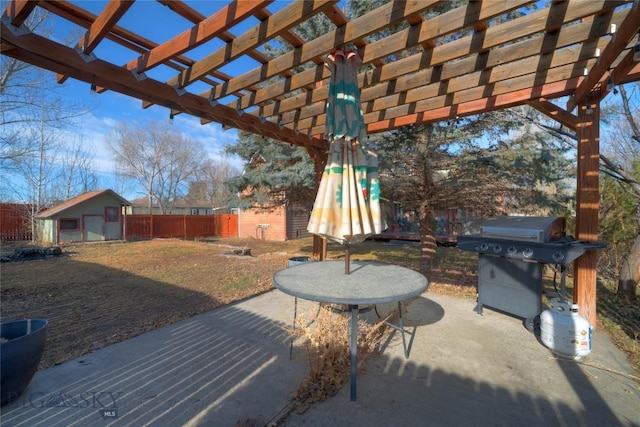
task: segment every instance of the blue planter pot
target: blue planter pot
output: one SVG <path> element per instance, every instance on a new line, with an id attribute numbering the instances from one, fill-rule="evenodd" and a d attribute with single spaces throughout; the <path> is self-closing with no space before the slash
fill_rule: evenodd
<path id="1" fill-rule="evenodd" d="M 0 337 L 4 339 L 0 347 L 0 373 L 1 379 L 0 383 L 1 405 L 5 405 L 20 396 L 27 387 L 36 372 L 44 351 L 47 332 L 48 321 L 43 319 L 25 319 L 0 323 Z"/>

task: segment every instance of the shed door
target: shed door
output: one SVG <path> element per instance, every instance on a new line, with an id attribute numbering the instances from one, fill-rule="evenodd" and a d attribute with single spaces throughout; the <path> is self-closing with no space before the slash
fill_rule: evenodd
<path id="1" fill-rule="evenodd" d="M 105 240 L 104 233 L 104 218 L 101 216 L 83 216 L 83 241 L 100 241 Z"/>

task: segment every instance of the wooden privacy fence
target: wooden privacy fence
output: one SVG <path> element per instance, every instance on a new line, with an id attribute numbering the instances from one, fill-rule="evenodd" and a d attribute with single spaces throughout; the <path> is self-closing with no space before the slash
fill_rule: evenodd
<path id="1" fill-rule="evenodd" d="M 28 241 L 32 240 L 32 236 L 31 225 L 29 219 L 31 209 L 31 205 L 12 203 L 0 203 L 0 241 Z"/>
<path id="2" fill-rule="evenodd" d="M 128 239 L 135 238 L 184 238 L 207 237 L 213 236 L 222 237 L 233 237 L 238 235 L 238 216 L 233 214 L 221 214 L 210 216 L 188 215 L 128 215 L 123 217 L 125 234 L 124 232 L 124 237 Z"/>

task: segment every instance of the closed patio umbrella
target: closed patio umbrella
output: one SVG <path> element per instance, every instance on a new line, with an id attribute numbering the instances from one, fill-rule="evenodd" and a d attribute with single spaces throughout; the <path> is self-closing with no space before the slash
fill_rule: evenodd
<path id="1" fill-rule="evenodd" d="M 381 233 L 383 226 L 380 209 L 380 188 L 378 174 L 377 155 L 366 146 L 366 129 L 360 102 L 360 94 L 357 82 L 357 72 L 361 62 L 357 52 L 346 49 L 338 49 L 328 56 L 327 64 L 332 70 L 326 111 L 325 134 L 330 143 L 329 153 L 309 222 L 308 227 L 309 232 L 345 245 L 345 273 L 349 275 L 349 248 L 351 244 L 362 242 L 370 235 Z"/>

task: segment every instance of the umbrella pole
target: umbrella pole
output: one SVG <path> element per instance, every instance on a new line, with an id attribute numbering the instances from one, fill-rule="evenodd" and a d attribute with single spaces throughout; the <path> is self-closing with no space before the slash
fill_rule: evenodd
<path id="1" fill-rule="evenodd" d="M 350 274 L 350 247 L 349 243 L 346 243 L 345 246 L 345 274 L 348 275 Z"/>

